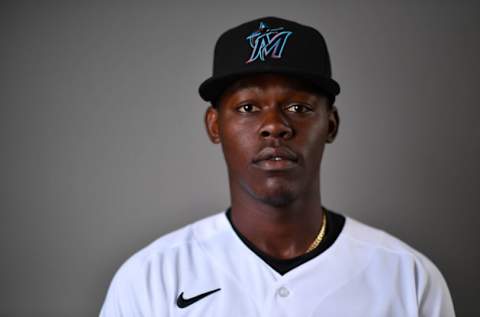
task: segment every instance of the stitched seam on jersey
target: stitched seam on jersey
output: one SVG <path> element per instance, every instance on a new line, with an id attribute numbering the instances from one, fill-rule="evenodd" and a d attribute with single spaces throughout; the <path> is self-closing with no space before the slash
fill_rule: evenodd
<path id="1" fill-rule="evenodd" d="M 322 306 L 322 302 L 328 297 L 336 291 L 345 286 L 352 280 L 364 272 L 371 263 L 373 258 L 373 255 L 371 255 L 368 260 L 367 262 L 366 260 L 365 266 L 360 269 L 354 274 L 349 278 L 335 288 L 330 290 L 330 292 L 326 293 L 320 300 L 319 298 L 320 303 L 312 309 L 310 313 L 307 315 L 312 316 L 316 312 L 318 308 Z"/>
<path id="2" fill-rule="evenodd" d="M 359 239 L 351 236 L 352 235 L 347 235 L 346 238 L 364 245 L 377 249 L 383 250 L 393 254 L 400 255 L 406 255 L 411 257 L 416 258 L 416 257 L 413 252 L 412 252 L 405 250 L 397 250 L 386 247 L 362 240 Z M 383 239 L 387 236 L 383 235 L 382 235 L 382 239 Z M 385 234 L 384 230 L 379 232 L 381 232 Z"/>
<path id="3" fill-rule="evenodd" d="M 192 243 L 194 239 L 197 241 L 199 240 L 193 237 L 196 236 L 196 232 L 195 227 L 200 223 L 208 219 L 210 221 L 217 217 L 221 216 L 224 212 L 220 212 L 209 216 L 206 218 L 200 219 L 183 227 L 176 230 L 172 232 L 169 232 L 161 236 L 154 240 L 142 249 L 135 253 L 135 255 L 145 256 L 145 259 L 141 260 L 150 260 L 150 258 L 156 255 L 162 254 L 175 249 L 179 247 L 186 246 Z M 171 245 L 167 245 L 162 241 L 165 238 L 169 238 L 177 233 L 186 235 L 187 239 L 179 241 L 178 242 L 178 238 L 174 239 L 168 239 L 170 244 Z M 140 254 L 150 248 L 154 251 L 153 252 L 149 251 L 147 255 L 142 255 Z M 160 243 L 160 246 L 155 245 Z M 187 236 L 190 235 L 190 237 Z"/>
<path id="4" fill-rule="evenodd" d="M 148 262 L 152 257 L 165 254 L 166 253 L 172 251 L 181 247 L 187 246 L 191 244 L 195 241 L 197 244 L 200 240 L 197 237 L 195 226 L 199 223 L 206 220 L 205 218 L 189 224 L 181 228 L 174 231 L 161 236 L 153 241 L 142 249 L 133 255 L 134 256 L 138 254 L 141 262 L 145 261 Z M 161 240 L 166 237 L 183 231 L 186 232 L 187 239 L 179 241 L 178 239 L 172 240 L 172 245 L 166 245 Z M 219 216 L 223 213 L 221 212 L 210 216 L 212 219 Z M 142 255 L 141 253 L 144 252 L 148 254 Z M 159 246 L 155 245 L 158 243 L 162 244 Z M 147 251 L 150 247 L 152 251 L 149 250 Z M 187 236 L 190 235 L 190 237 Z"/>
<path id="5" fill-rule="evenodd" d="M 242 292 L 246 294 L 253 304 L 257 313 L 261 315 L 261 311 L 258 306 L 256 301 L 254 299 L 246 289 L 247 289 L 244 284 L 228 271 L 227 272 L 223 266 L 217 265 L 213 255 L 204 247 L 201 240 L 197 239 L 197 234 L 194 226 L 193 230 L 193 234 L 192 237 L 196 242 L 197 244 L 206 255 L 211 259 L 213 259 L 213 261 L 211 261 L 212 265 L 213 265 L 223 272 L 224 275 L 230 279 L 236 284 L 241 286 L 240 288 Z M 226 230 L 221 232 L 217 232 L 214 234 L 208 236 L 209 240 L 212 236 L 224 233 L 228 233 Z"/>
<path id="6" fill-rule="evenodd" d="M 159 238 L 148 245 L 141 250 L 131 256 L 127 261 L 134 260 L 141 266 L 146 265 L 150 265 L 151 259 L 157 256 L 164 256 L 170 252 L 174 251 L 179 248 L 187 246 L 194 243 L 193 234 L 191 238 L 185 241 L 178 242 L 172 246 L 168 246 L 164 247 L 165 246 L 157 247 L 153 245 L 163 237 Z M 183 229 L 187 229 L 192 225 L 188 225 Z M 150 248 L 153 250 L 148 250 Z"/>
<path id="7" fill-rule="evenodd" d="M 354 219 L 350 219 L 350 225 L 361 226 L 365 226 L 368 230 L 372 230 L 377 232 L 381 237 L 383 241 L 390 238 L 394 240 L 407 250 L 399 250 L 380 245 L 367 241 L 359 239 L 353 236 L 351 232 L 346 232 L 346 237 L 351 240 L 356 241 L 362 244 L 370 246 L 374 248 L 381 249 L 393 253 L 397 254 L 410 255 L 416 259 L 417 257 L 410 246 L 402 241 L 383 230 L 376 229 L 359 222 Z"/>
<path id="8" fill-rule="evenodd" d="M 259 313 L 261 312 L 256 302 L 249 292 L 247 292 L 244 283 L 243 283 L 237 279 L 231 273 L 227 271 L 221 266 L 216 264 L 216 261 L 212 260 L 214 261 L 211 261 L 212 265 L 213 265 L 221 270 L 225 276 L 226 276 L 230 279 L 236 284 L 241 286 L 240 288 L 243 293 L 247 294 L 247 297 L 251 300 L 254 305 L 256 311 Z M 202 244 L 202 243 L 198 242 L 197 243 L 202 250 L 210 259 L 214 258 Z"/>

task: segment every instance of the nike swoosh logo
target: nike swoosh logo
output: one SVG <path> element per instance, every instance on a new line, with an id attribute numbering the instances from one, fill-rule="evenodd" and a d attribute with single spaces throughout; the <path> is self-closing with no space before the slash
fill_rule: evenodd
<path id="1" fill-rule="evenodd" d="M 177 298 L 177 305 L 179 308 L 183 308 L 187 307 L 200 300 L 220 290 L 220 288 L 213 290 L 200 294 L 194 297 L 186 299 L 183 296 L 183 291 Z"/>

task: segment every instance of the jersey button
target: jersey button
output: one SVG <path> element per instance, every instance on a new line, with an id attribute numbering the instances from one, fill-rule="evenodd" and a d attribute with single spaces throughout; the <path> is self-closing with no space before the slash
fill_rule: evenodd
<path id="1" fill-rule="evenodd" d="M 282 297 L 286 297 L 289 296 L 290 293 L 288 289 L 282 286 L 278 290 L 278 295 Z"/>

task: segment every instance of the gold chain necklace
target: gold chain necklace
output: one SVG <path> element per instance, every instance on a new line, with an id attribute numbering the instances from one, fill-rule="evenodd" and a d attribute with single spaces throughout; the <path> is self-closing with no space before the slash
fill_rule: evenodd
<path id="1" fill-rule="evenodd" d="M 318 246 L 323 239 L 324 235 L 325 235 L 326 223 L 326 212 L 324 211 L 323 213 L 322 224 L 321 228 L 317 236 L 310 246 L 308 248 L 306 252 L 305 253 L 311 252 L 313 250 Z"/>

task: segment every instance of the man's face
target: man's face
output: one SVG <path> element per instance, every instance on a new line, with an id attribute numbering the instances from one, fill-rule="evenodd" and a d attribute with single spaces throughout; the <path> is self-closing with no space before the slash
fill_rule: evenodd
<path id="1" fill-rule="evenodd" d="M 313 92 L 299 81 L 282 75 L 264 74 L 243 78 L 231 86 L 223 95 L 217 109 L 210 107 L 205 116 L 207 131 L 213 143 L 221 143 L 228 170 L 231 191 L 243 191 L 255 199 L 274 206 L 286 205 L 303 196 L 319 190 L 320 164 L 322 159 L 325 143 L 333 142 L 338 126 L 338 115 L 335 108 L 330 109 L 327 98 Z"/>

